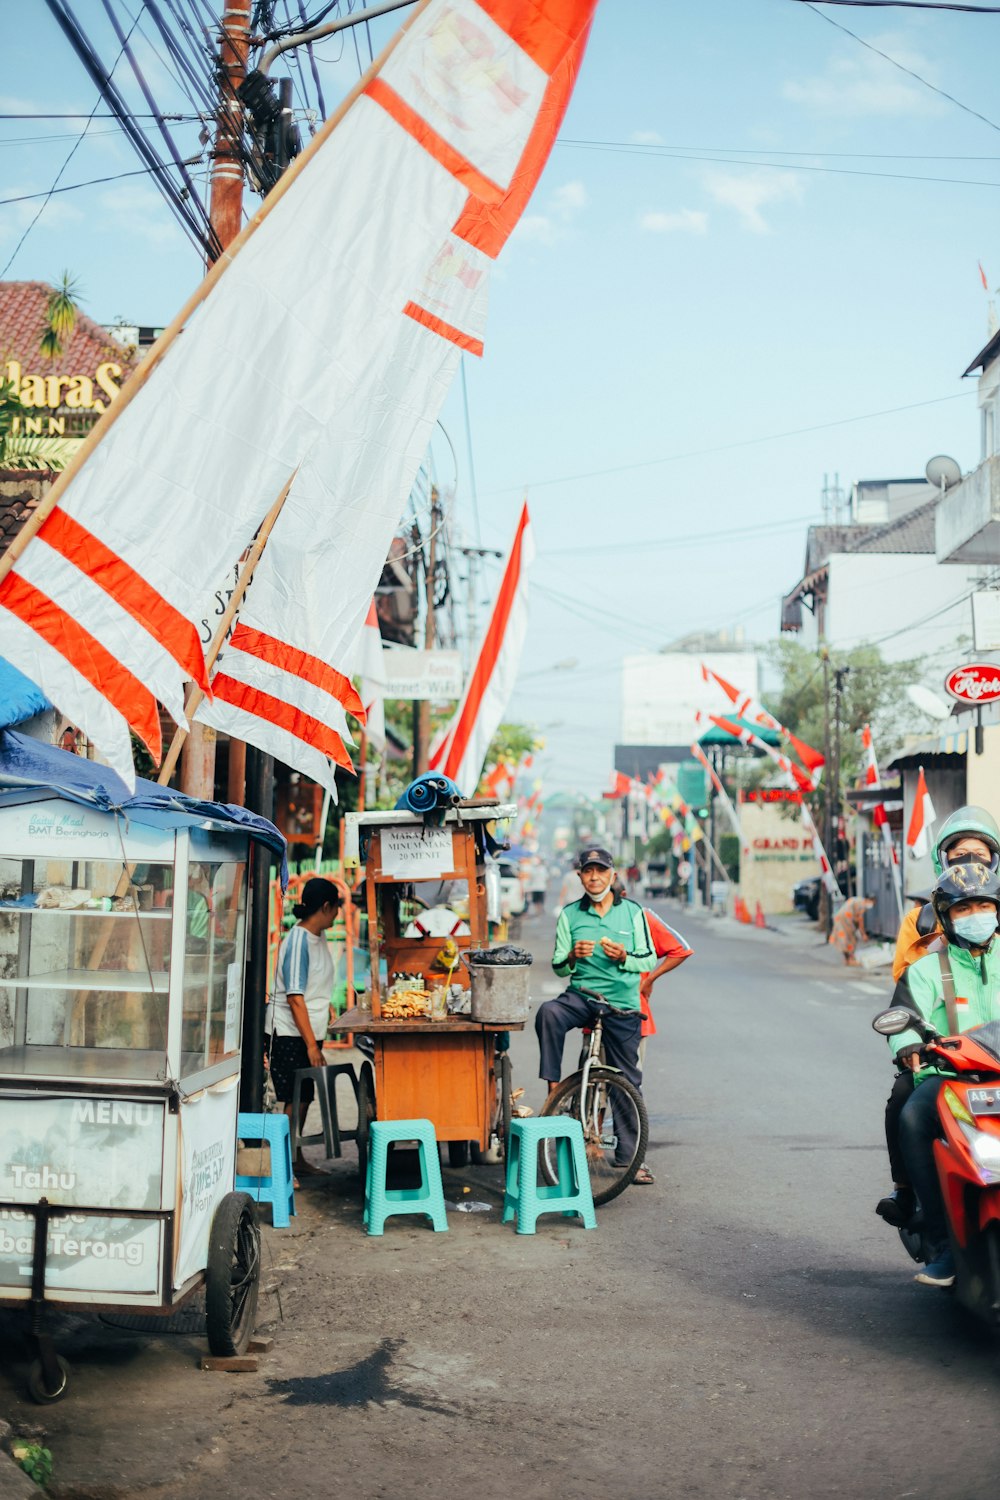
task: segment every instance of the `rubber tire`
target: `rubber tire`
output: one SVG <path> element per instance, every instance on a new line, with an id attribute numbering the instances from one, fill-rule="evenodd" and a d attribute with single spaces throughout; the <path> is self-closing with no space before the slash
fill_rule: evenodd
<path id="1" fill-rule="evenodd" d="M 358 1082 L 358 1120 L 356 1138 L 359 1173 L 363 1191 L 366 1184 L 368 1152 L 369 1126 L 376 1117 L 374 1074 L 370 1063 L 366 1062 L 361 1065 Z"/>
<path id="2" fill-rule="evenodd" d="M 217 1207 L 213 1218 L 209 1244 L 205 1286 L 206 1328 L 210 1352 L 217 1357 L 237 1356 L 245 1352 L 254 1331 L 259 1290 L 261 1236 L 255 1205 L 249 1194 L 234 1192 L 224 1196 Z M 234 1317 L 234 1274 L 241 1256 L 245 1263 L 242 1268 L 242 1284 L 249 1283 L 238 1314 Z"/>
<path id="3" fill-rule="evenodd" d="M 640 1091 L 619 1072 L 612 1069 L 594 1068 L 590 1074 L 590 1084 L 604 1083 L 625 1093 L 636 1106 L 639 1124 L 635 1155 L 629 1167 L 609 1186 L 592 1194 L 595 1207 L 604 1205 L 618 1196 L 630 1185 L 644 1161 L 648 1138 L 648 1114 Z M 569 1096 L 579 1091 L 580 1075 L 575 1074 L 566 1079 L 548 1097 L 539 1115 L 543 1117 L 562 1113 L 558 1106 Z M 551 1182 L 551 1176 L 545 1168 L 545 1154 L 540 1152 L 539 1158 L 547 1181 Z"/>
<path id="4" fill-rule="evenodd" d="M 32 1400 L 41 1405 L 53 1404 L 63 1399 L 68 1389 L 70 1368 L 66 1360 L 56 1353 L 56 1360 L 62 1376 L 62 1384 L 55 1393 L 50 1393 L 46 1390 L 41 1359 L 34 1360 L 28 1370 L 27 1381 L 28 1392 Z"/>
<path id="5" fill-rule="evenodd" d="M 506 1161 L 512 1116 L 512 1066 L 509 1053 L 503 1052 L 500 1056 L 500 1077 L 499 1082 L 501 1098 L 501 1106 L 499 1123 L 501 1127 L 500 1132 L 502 1160 Z"/>
<path id="6" fill-rule="evenodd" d="M 448 1163 L 450 1168 L 459 1169 L 469 1166 L 470 1158 L 470 1141 L 455 1140 L 447 1142 Z"/>

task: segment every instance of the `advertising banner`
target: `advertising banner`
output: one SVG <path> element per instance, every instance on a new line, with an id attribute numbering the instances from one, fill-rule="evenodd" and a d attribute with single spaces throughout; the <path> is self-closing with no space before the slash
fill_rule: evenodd
<path id="1" fill-rule="evenodd" d="M 233 1189 L 235 1173 L 236 1121 L 238 1102 L 238 1078 L 232 1078 L 181 1103 L 181 1206 L 178 1249 L 174 1275 L 174 1287 L 180 1286 L 194 1273 L 205 1268 L 212 1220 L 220 1199 Z"/>
<path id="2" fill-rule="evenodd" d="M 161 1102 L 107 1098 L 0 1095 L 0 1202 L 35 1203 L 42 1197 L 56 1205 L 101 1207 L 116 1211 L 160 1208 L 165 1104 Z"/>
<path id="3" fill-rule="evenodd" d="M 87 1215 L 69 1212 L 50 1219 L 45 1274 L 46 1292 L 124 1294 L 156 1293 L 159 1288 L 163 1225 L 161 1221 L 118 1217 Z M 21 1210 L 0 1210 L 0 1289 L 30 1287 L 34 1237 L 33 1215 Z"/>

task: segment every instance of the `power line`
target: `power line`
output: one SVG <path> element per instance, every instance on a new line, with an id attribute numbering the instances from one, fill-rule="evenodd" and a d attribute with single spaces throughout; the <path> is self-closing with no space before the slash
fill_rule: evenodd
<path id="1" fill-rule="evenodd" d="M 559 137 L 556 144 L 567 146 L 618 149 L 639 154 L 684 153 L 724 153 L 728 155 L 826 157 L 841 159 L 859 159 L 917 161 L 927 160 L 989 162 L 1000 161 L 1000 155 L 971 155 L 936 153 L 898 153 L 867 151 L 838 151 L 821 148 L 809 150 L 783 148 L 715 146 L 696 144 L 646 143 L 634 141 L 594 140 Z"/>
<path id="2" fill-rule="evenodd" d="M 1000 130 L 1000 125 L 945 91 L 833 18 L 825 14 L 810 0 L 794 0 L 794 3 L 802 3 L 821 19 L 852 39 L 928 89 L 993 129 Z M 971 10 L 979 7 L 964 6 L 948 8 Z M 1000 13 L 1000 8 L 989 7 L 990 12 Z M 919 8 L 947 8 L 942 6 L 934 7 L 927 5 Z"/>
<path id="3" fill-rule="evenodd" d="M 801 517 L 777 521 L 765 522 L 758 525 L 725 530 L 725 538 L 727 542 L 758 537 L 769 537 L 798 529 L 805 525 L 820 524 Z M 641 545 L 643 550 L 666 548 L 678 548 L 708 543 L 718 543 L 720 534 L 718 527 L 710 531 L 682 536 L 673 536 L 657 538 L 643 537 Z M 621 551 L 635 552 L 637 543 L 633 541 L 626 543 L 602 543 L 562 548 L 547 549 L 543 557 L 560 557 Z"/>
<path id="4" fill-rule="evenodd" d="M 1000 187 L 1000 181 L 994 180 L 964 179 L 926 174 L 882 172 L 857 168 L 834 167 L 795 161 L 771 161 L 747 156 L 736 158 L 717 155 L 711 156 L 688 153 L 672 148 L 654 148 L 624 143 L 607 144 L 598 142 L 577 143 L 569 140 L 559 140 L 556 144 L 572 148 L 598 150 L 621 154 L 635 154 L 658 157 L 663 160 L 694 161 L 710 164 L 721 164 L 767 168 L 775 170 L 815 173 L 825 175 L 846 175 L 884 180 L 900 180 L 952 185 L 981 186 L 995 189 Z"/>
<path id="5" fill-rule="evenodd" d="M 958 3 L 958 0 L 823 0 L 824 4 L 853 6 L 860 9 L 890 8 L 890 7 L 962 12 L 967 13 L 1000 14 L 1000 6 Z M 811 0 L 795 0 L 795 3 L 811 4 Z"/>
<path id="6" fill-rule="evenodd" d="M 97 185 L 102 185 L 141 175 L 149 175 L 158 171 L 160 166 L 152 166 L 92 179 L 83 182 L 51 188 L 45 192 L 21 195 L 0 200 L 0 207 L 43 198 L 47 199 L 55 194 L 60 194 Z M 202 158 L 198 156 L 185 159 L 183 162 L 171 162 L 166 165 L 196 165 Z M 1 280 L 17 252 L 16 250 L 0 275 Z"/>
<path id="7" fill-rule="evenodd" d="M 975 389 L 971 387 L 951 395 L 789 430 L 740 440 L 722 445 L 678 452 L 657 458 L 575 473 L 542 480 L 527 481 L 488 491 L 488 495 L 501 495 L 523 490 L 531 490 L 648 468 L 689 459 L 714 455 L 836 428 L 862 421 L 873 420 L 976 395 Z"/>

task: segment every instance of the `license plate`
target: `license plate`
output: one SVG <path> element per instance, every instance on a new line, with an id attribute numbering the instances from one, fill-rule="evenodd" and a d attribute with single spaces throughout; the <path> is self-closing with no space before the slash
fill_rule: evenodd
<path id="1" fill-rule="evenodd" d="M 966 1093 L 966 1102 L 971 1113 L 978 1116 L 1000 1115 L 1000 1088 L 969 1088 Z"/>

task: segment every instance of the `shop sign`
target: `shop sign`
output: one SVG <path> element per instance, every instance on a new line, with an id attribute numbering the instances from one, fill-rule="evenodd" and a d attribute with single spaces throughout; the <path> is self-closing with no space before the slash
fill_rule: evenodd
<path id="1" fill-rule="evenodd" d="M 211 1225 L 218 1203 L 233 1188 L 237 1127 L 238 1079 L 231 1079 L 206 1092 L 183 1100 L 181 1114 L 181 1204 L 179 1238 L 174 1277 L 174 1287 L 182 1285 L 189 1277 L 206 1266 Z"/>
<path id="2" fill-rule="evenodd" d="M 967 704 L 980 705 L 1000 700 L 1000 663 L 966 663 L 953 669 L 945 679 L 944 686 L 947 693 L 956 700 Z"/>
<path id="3" fill-rule="evenodd" d="M 120 393 L 120 382 L 123 372 L 122 365 L 113 361 L 101 362 L 92 375 L 81 373 L 64 375 L 24 373 L 18 360 L 8 360 L 5 369 L 6 381 L 15 387 L 22 408 L 55 410 L 64 406 L 71 410 L 102 412 Z"/>
<path id="4" fill-rule="evenodd" d="M 390 699 L 421 699 L 442 700 L 460 698 L 462 691 L 462 675 L 460 654 L 456 651 L 436 650 L 421 650 L 404 647 L 383 651 L 383 696 Z"/>
<path id="5" fill-rule="evenodd" d="M 381 865 L 383 875 L 400 880 L 419 880 L 439 877 L 454 870 L 454 856 L 451 829 L 407 826 L 388 826 L 381 830 Z"/>
<path id="6" fill-rule="evenodd" d="M 798 790 L 782 788 L 760 788 L 742 791 L 740 795 L 741 802 L 752 803 L 763 803 L 767 804 L 780 803 L 800 804 L 802 800 L 802 794 Z"/>

